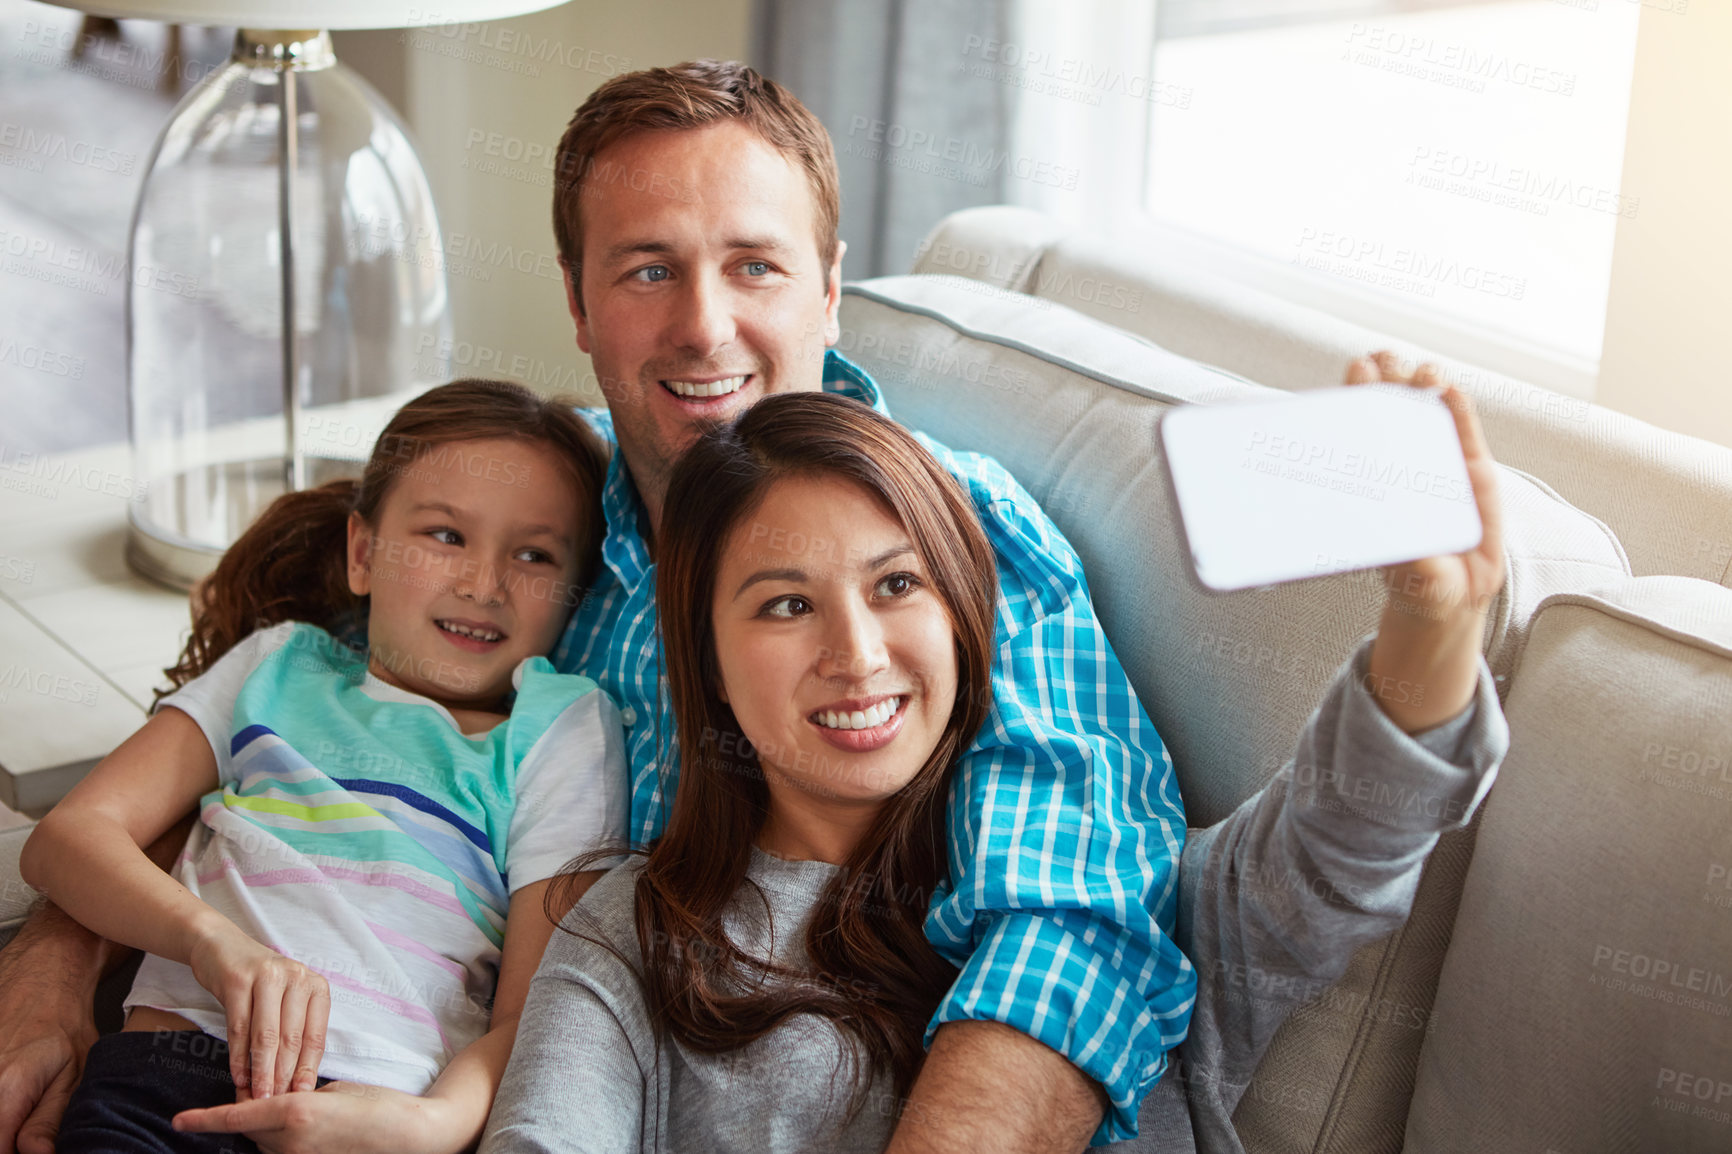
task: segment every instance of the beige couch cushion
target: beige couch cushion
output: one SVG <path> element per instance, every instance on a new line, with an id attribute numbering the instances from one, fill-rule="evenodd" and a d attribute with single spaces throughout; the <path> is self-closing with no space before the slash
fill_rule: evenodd
<path id="1" fill-rule="evenodd" d="M 1538 614 L 1507 703 L 1513 745 L 1486 807 L 1420 1065 L 1406 1147 L 1415 1154 L 1473 1151 L 1732 1151 L 1732 592 L 1687 578 L 1647 577 L 1588 593 L 1550 597 Z"/>
<path id="2" fill-rule="evenodd" d="M 913 271 L 969 276 L 1056 302 L 1151 340 L 1172 351 L 1279 389 L 1298 390 L 1339 384 L 1347 362 L 1376 348 L 1389 348 L 1411 359 L 1435 361 L 1478 402 L 1492 450 L 1502 462 L 1543 478 L 1568 501 L 1607 522 L 1622 542 L 1637 574 L 1682 574 L 1732 586 L 1732 449 L 1666 431 L 1595 405 L 1485 370 L 1188 266 L 1164 251 L 1156 237 L 1060 231 L 1050 217 L 1024 209 L 995 207 L 960 211 L 941 222 L 920 249 Z"/>
<path id="3" fill-rule="evenodd" d="M 1350 575 L 1228 595 L 1208 594 L 1190 578 L 1154 433 L 1159 416 L 1177 402 L 1221 402 L 1270 393 L 1066 309 L 956 278 L 916 276 L 865 281 L 845 289 L 841 349 L 880 381 L 893 414 L 954 448 L 989 452 L 1036 496 L 1079 552 L 1106 632 L 1174 760 L 1191 825 L 1213 824 L 1262 786 L 1289 756 L 1301 726 L 1356 641 L 1376 628 L 1383 592 L 1377 581 Z M 1362 950 L 1347 975 L 1281 1030 L 1235 1118 L 1250 1151 L 1398 1150 L 1425 1021 L 1472 843 L 1471 831 L 1445 840 L 1428 865 L 1411 921 L 1397 936 Z M 1535 606 L 1555 590 L 1590 587 L 1627 576 L 1627 561 L 1608 529 L 1529 477 L 1508 469 L 1502 473 L 1510 571 L 1487 632 L 1492 671 L 1507 677 Z"/>

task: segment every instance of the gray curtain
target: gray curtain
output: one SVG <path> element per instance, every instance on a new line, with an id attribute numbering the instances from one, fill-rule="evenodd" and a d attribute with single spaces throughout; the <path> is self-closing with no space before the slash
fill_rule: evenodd
<path id="1" fill-rule="evenodd" d="M 908 271 L 920 239 L 945 215 L 960 208 L 1004 202 L 1006 180 L 1014 171 L 1010 120 L 1015 94 L 988 58 L 992 45 L 1005 42 L 1010 0 L 756 0 L 752 65 L 792 90 L 825 124 L 835 145 L 842 187 L 841 237 L 847 244 L 843 273 L 848 280 Z"/>

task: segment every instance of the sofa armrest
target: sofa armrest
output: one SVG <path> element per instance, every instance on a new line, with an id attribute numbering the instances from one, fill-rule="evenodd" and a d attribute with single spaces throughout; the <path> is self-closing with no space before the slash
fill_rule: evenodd
<path id="1" fill-rule="evenodd" d="M 23 883 L 18 863 L 32 827 L 24 826 L 0 832 L 0 946 L 11 940 L 27 916 L 38 893 Z"/>

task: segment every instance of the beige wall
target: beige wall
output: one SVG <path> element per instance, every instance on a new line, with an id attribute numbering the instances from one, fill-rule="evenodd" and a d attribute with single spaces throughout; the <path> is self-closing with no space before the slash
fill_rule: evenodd
<path id="1" fill-rule="evenodd" d="M 577 0 L 542 13 L 484 24 L 349 35 L 338 42 L 338 52 L 403 110 L 433 188 L 446 241 L 456 338 L 451 374 L 504 375 L 546 390 L 580 388 L 598 404 L 587 358 L 577 348 L 557 270 L 550 218 L 553 149 L 577 105 L 606 78 L 620 72 L 697 57 L 744 58 L 749 48 L 751 0 Z"/>
<path id="2" fill-rule="evenodd" d="M 1664 427 L 1732 445 L 1732 374 L 1727 370 L 1726 341 L 1732 330 L 1732 12 L 1729 0 L 1650 0 L 1641 12 L 1622 192 L 1640 200 L 1635 218 L 1620 219 L 1615 242 L 1605 339 L 1596 402 Z"/>

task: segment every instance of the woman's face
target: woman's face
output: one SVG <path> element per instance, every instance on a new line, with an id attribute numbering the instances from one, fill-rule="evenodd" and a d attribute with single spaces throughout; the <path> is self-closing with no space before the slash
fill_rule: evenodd
<path id="1" fill-rule="evenodd" d="M 913 778 L 941 737 L 958 689 L 953 625 L 909 534 L 869 491 L 843 478 L 807 475 L 775 482 L 754 515 L 735 528 L 723 550 L 712 606 L 721 695 L 731 706 L 772 787 L 794 787 L 808 798 L 846 804 L 875 803 L 894 794 Z"/>

